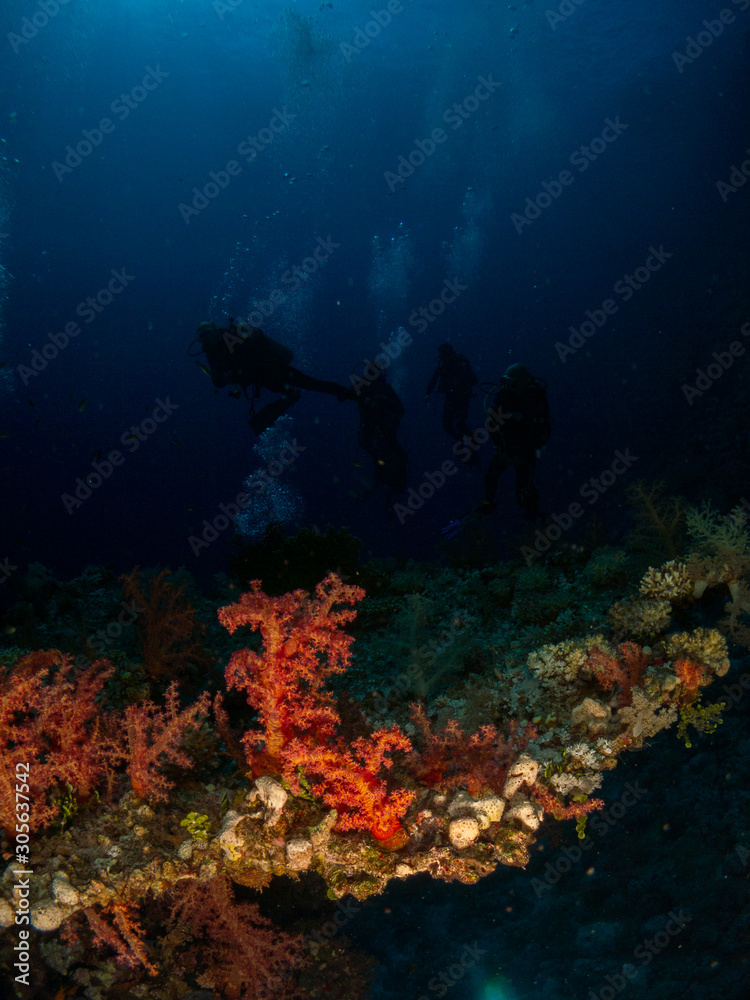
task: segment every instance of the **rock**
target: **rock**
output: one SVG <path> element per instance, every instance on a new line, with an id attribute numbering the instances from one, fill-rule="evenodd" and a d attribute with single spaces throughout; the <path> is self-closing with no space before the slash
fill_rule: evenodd
<path id="1" fill-rule="evenodd" d="M 61 871 L 56 873 L 52 881 L 52 893 L 55 900 L 62 905 L 74 907 L 79 905 L 80 899 L 80 894 L 70 883 L 68 875 Z"/>
<path id="2" fill-rule="evenodd" d="M 449 838 L 452 845 L 458 850 L 462 850 L 468 848 L 476 841 L 480 833 L 480 827 L 476 818 L 469 816 L 465 816 L 451 820 L 449 827 Z"/>
<path id="3" fill-rule="evenodd" d="M 245 817 L 237 812 L 231 810 L 226 813 L 223 826 L 217 837 L 216 841 L 229 861 L 237 861 L 243 856 L 245 849 L 245 841 L 236 831 L 236 826 Z"/>
<path id="4" fill-rule="evenodd" d="M 281 817 L 288 795 L 282 785 L 270 776 L 263 776 L 255 780 L 255 788 L 258 798 L 264 806 L 265 813 L 264 818 L 264 824 L 268 827 L 274 826 Z"/>
<path id="5" fill-rule="evenodd" d="M 311 841 L 305 838 L 297 837 L 287 842 L 285 850 L 286 854 L 286 862 L 288 867 L 293 870 L 305 870 L 309 868 L 312 862 L 313 856 L 313 845 Z"/>
<path id="6" fill-rule="evenodd" d="M 12 926 L 14 923 L 14 911 L 10 904 L 4 899 L 0 899 L 0 928 L 6 928 Z"/>
<path id="7" fill-rule="evenodd" d="M 539 828 L 543 815 L 543 808 L 536 803 L 531 801 L 524 795 L 517 793 L 508 803 L 505 815 L 505 820 L 515 820 L 529 832 L 534 832 Z"/>
<path id="8" fill-rule="evenodd" d="M 538 763 L 526 754 L 523 754 L 510 769 L 503 792 L 503 798 L 507 800 L 513 797 L 525 782 L 530 787 L 532 787 L 536 779 L 539 767 Z"/>
<path id="9" fill-rule="evenodd" d="M 37 930 L 41 932 L 47 932 L 57 930 L 65 918 L 66 915 L 63 909 L 51 900 L 44 900 L 34 904 L 31 908 L 31 925 Z"/>

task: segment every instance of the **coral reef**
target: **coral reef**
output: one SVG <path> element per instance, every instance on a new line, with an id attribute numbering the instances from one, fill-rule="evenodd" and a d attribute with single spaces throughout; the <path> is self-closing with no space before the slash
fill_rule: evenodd
<path id="1" fill-rule="evenodd" d="M 78 979 L 92 997 L 107 996 L 107 983 L 145 975 L 151 997 L 169 1000 L 201 985 L 231 996 L 295 995 L 302 973 L 315 976 L 320 954 L 264 922 L 257 910 L 235 898 L 232 885 L 258 889 L 279 878 L 321 877 L 332 899 L 371 897 L 392 881 L 424 872 L 438 879 L 472 884 L 501 864 L 524 868 L 541 829 L 554 821 L 575 822 L 580 837 L 605 800 L 592 797 L 622 752 L 639 748 L 668 725 L 710 733 L 718 722 L 719 707 L 701 704 L 701 695 L 729 668 L 726 641 L 713 627 L 685 627 L 696 598 L 686 591 L 680 566 L 649 570 L 637 596 L 614 607 L 624 561 L 609 552 L 606 560 L 617 572 L 566 573 L 527 572 L 520 567 L 410 573 L 420 583 L 409 613 L 429 608 L 429 620 L 441 633 L 433 652 L 447 648 L 463 668 L 416 706 L 409 686 L 392 685 L 390 698 L 375 697 L 393 671 L 405 671 L 423 624 L 385 662 L 380 655 L 389 628 L 405 607 L 383 581 L 372 598 L 330 573 L 314 590 L 268 596 L 257 579 L 240 599 L 218 611 L 227 631 L 249 644 L 232 652 L 226 670 L 227 696 L 214 698 L 215 722 L 206 721 L 211 691 L 180 708 L 175 684 L 169 686 L 163 708 L 149 701 L 107 708 L 102 698 L 115 679 L 105 660 L 77 672 L 68 657 L 55 651 L 7 656 L 4 723 L 13 781 L 16 724 L 53 764 L 61 736 L 50 702 L 74 698 L 70 757 L 90 762 L 88 786 L 52 769 L 34 796 L 38 836 L 33 852 L 24 850 L 14 823 L 5 832 L 5 846 L 17 854 L 0 879 L 0 927 L 11 927 L 17 914 L 26 915 L 51 969 L 69 969 L 54 932 L 70 941 Z M 554 589 L 570 606 L 566 618 L 519 629 L 517 598 Z M 62 806 L 54 797 L 67 780 L 74 800 L 64 832 L 47 826 Z M 19 896 L 15 883 L 19 864 L 28 864 L 35 874 L 28 898 Z M 216 767 L 217 729 L 238 768 Z M 98 970 L 91 951 L 96 940 L 117 957 Z M 367 621 L 384 627 L 354 630 L 355 604 L 365 605 Z M 239 959 L 229 972 L 217 938 L 232 943 Z M 97 784 L 107 787 L 107 802 L 85 801 Z M 166 988 L 173 973 L 183 985 L 176 995 Z M 670 632 L 672 614 L 679 612 L 682 628 Z M 15 788 L 7 785 L 7 802 L 15 808 Z M 27 692 L 14 702 L 10 691 Z"/>

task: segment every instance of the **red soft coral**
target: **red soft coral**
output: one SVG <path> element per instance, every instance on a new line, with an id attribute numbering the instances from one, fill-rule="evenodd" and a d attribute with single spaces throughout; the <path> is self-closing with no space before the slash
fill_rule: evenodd
<path id="1" fill-rule="evenodd" d="M 114 949 L 117 962 L 131 968 L 145 967 L 150 975 L 158 975 L 158 969 L 148 960 L 146 947 L 143 940 L 145 933 L 138 919 L 137 909 L 134 905 L 122 902 L 113 902 L 99 914 L 93 907 L 84 908 L 84 912 L 94 936 L 95 944 L 108 946 Z M 112 924 L 103 918 L 105 914 L 112 915 Z"/>
<path id="2" fill-rule="evenodd" d="M 620 687 L 620 706 L 632 705 L 632 688 L 638 685 L 649 662 L 648 657 L 635 642 L 624 642 L 617 646 L 617 656 L 613 656 L 597 647 L 593 648 L 585 660 L 584 666 L 596 679 L 599 684 L 607 690 Z"/>
<path id="3" fill-rule="evenodd" d="M 133 790 L 138 796 L 155 801 L 165 801 L 173 784 L 159 771 L 165 760 L 188 769 L 192 766 L 191 759 L 179 748 L 186 729 L 199 729 L 210 705 L 210 695 L 206 692 L 191 706 L 180 711 L 177 685 L 174 681 L 165 692 L 166 707 L 162 708 L 149 701 L 129 706 L 125 712 L 125 729 L 128 746 L 128 772 Z"/>
<path id="4" fill-rule="evenodd" d="M 281 772 L 296 793 L 300 793 L 299 768 L 312 777 L 314 792 L 339 811 L 338 829 L 369 829 L 377 838 L 387 839 L 399 829 L 399 820 L 415 795 L 404 789 L 389 790 L 381 772 L 392 767 L 391 753 L 412 749 L 409 740 L 396 726 L 356 740 L 349 749 L 341 737 L 341 722 L 330 693 L 323 689 L 327 677 L 347 670 L 352 639 L 340 627 L 354 618 L 355 610 L 337 605 L 354 603 L 365 596 L 361 588 L 346 585 L 333 573 L 317 585 L 314 598 L 301 589 L 279 597 L 267 597 L 256 580 L 236 604 L 219 609 L 220 620 L 232 633 L 243 624 L 260 629 L 263 640 L 262 654 L 246 648 L 233 654 L 226 672 L 228 686 L 246 691 L 249 705 L 257 710 L 261 729 L 250 730 L 242 740 L 255 775 Z"/>
<path id="5" fill-rule="evenodd" d="M 261 914 L 255 903 L 236 903 L 231 883 L 225 875 L 219 875 L 209 880 L 183 879 L 171 889 L 173 901 L 169 931 L 165 941 L 169 945 L 173 936 L 178 940 L 180 949 L 172 963 L 179 969 L 190 969 L 197 973 L 199 985 L 213 989 L 229 1000 L 240 998 L 247 1000 L 290 1000 L 303 995 L 294 982 L 293 971 L 307 964 L 303 939 L 280 931 Z"/>
<path id="6" fill-rule="evenodd" d="M 301 790 L 296 768 L 302 768 L 306 776 L 314 776 L 312 791 L 338 812 L 337 826 L 339 830 L 368 829 L 377 839 L 388 840 L 400 830 L 400 820 L 416 794 L 401 787 L 389 792 L 381 771 L 392 767 L 391 753 L 397 750 L 408 752 L 411 748 L 410 740 L 395 726 L 390 729 L 382 729 L 355 741 L 350 752 L 340 746 L 330 747 L 307 745 L 300 740 L 293 741 L 285 752 L 284 776 L 297 795 Z"/>
<path id="7" fill-rule="evenodd" d="M 578 819 L 594 811 L 604 808 L 605 803 L 602 799 L 592 798 L 582 802 L 573 802 L 565 806 L 549 788 L 536 782 L 531 789 L 532 795 L 545 811 L 551 814 L 558 820 L 564 820 L 574 818 Z"/>
<path id="8" fill-rule="evenodd" d="M 422 705 L 413 705 L 411 709 L 412 720 L 419 731 L 422 748 L 412 764 L 413 771 L 420 783 L 444 790 L 453 787 L 464 787 L 472 797 L 478 795 L 484 788 L 500 793 L 503 789 L 509 768 L 538 732 L 531 724 L 523 728 L 514 720 L 509 724 L 507 736 L 502 736 L 494 725 L 485 725 L 472 735 L 463 731 L 456 720 L 449 720 L 443 730 L 435 733 Z"/>
<path id="9" fill-rule="evenodd" d="M 260 581 L 252 581 L 250 592 L 243 594 L 237 603 L 219 609 L 219 619 L 231 633 L 244 624 L 261 631 L 263 642 L 262 655 L 246 648 L 233 653 L 226 671 L 227 687 L 246 691 L 248 704 L 257 711 L 262 730 L 252 730 L 242 739 L 255 774 L 280 768 L 283 750 L 292 740 L 314 731 L 320 744 L 332 737 L 339 721 L 331 695 L 323 690 L 325 682 L 330 675 L 343 673 L 348 666 L 352 639 L 340 627 L 352 620 L 357 612 L 349 608 L 334 608 L 338 604 L 353 604 L 364 597 L 364 590 L 345 584 L 333 573 L 316 586 L 315 598 L 301 589 L 278 597 L 269 597 L 262 591 Z"/>
<path id="10" fill-rule="evenodd" d="M 48 793 L 69 784 L 81 799 L 87 798 L 101 781 L 112 773 L 114 765 L 122 756 L 118 739 L 101 731 L 101 708 L 97 700 L 113 669 L 106 660 L 99 660 L 82 670 L 75 669 L 71 658 L 57 650 L 35 652 L 24 656 L 11 671 L 0 677 L 0 817 L 9 836 L 15 836 L 16 786 L 20 780 L 21 794 L 29 797 L 29 830 L 35 831 L 48 824 L 58 812 L 58 806 L 47 801 Z"/>
<path id="11" fill-rule="evenodd" d="M 202 641 L 203 626 L 197 621 L 195 611 L 185 596 L 186 584 L 175 585 L 171 579 L 171 571 L 166 568 L 150 578 L 147 593 L 137 567 L 121 578 L 126 597 L 137 613 L 136 629 L 143 656 L 144 669 L 154 679 L 178 679 L 191 667 L 204 668 L 213 662 Z"/>

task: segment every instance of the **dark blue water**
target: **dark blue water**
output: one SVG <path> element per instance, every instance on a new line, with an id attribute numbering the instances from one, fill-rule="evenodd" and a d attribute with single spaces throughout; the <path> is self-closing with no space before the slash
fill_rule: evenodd
<path id="1" fill-rule="evenodd" d="M 635 456 L 630 469 L 591 506 L 614 540 L 626 531 L 625 488 L 634 478 L 668 478 L 671 490 L 730 509 L 747 490 L 747 358 L 740 354 L 703 394 L 687 400 L 683 387 L 743 334 L 750 312 L 747 296 L 749 186 L 738 167 L 750 157 L 750 5 L 747 0 L 567 3 L 404 0 L 374 20 L 367 2 L 190 2 L 67 3 L 45 20 L 39 3 L 5 0 L 0 18 L 0 262 L 2 274 L 0 417 L 3 490 L 0 555 L 20 574 L 35 560 L 67 579 L 91 563 L 185 566 L 204 584 L 227 567 L 232 530 L 197 552 L 190 544 L 240 491 L 248 474 L 262 465 L 244 401 L 217 392 L 187 352 L 199 322 L 245 316 L 294 350 L 298 368 L 348 385 L 352 371 L 404 328 L 410 340 L 388 372 L 407 410 L 399 434 L 408 453 L 411 488 L 454 456 L 437 407 L 423 401 L 438 345 L 447 338 L 469 358 L 482 383 L 496 383 L 508 364 L 520 361 L 547 382 L 554 432 L 536 471 L 545 515 L 565 512 L 589 480 L 610 468 L 618 450 Z M 463 466 L 420 510 L 398 519 L 379 493 L 364 503 L 352 495 L 368 486 L 371 460 L 358 449 L 356 406 L 306 392 L 282 427 L 300 455 L 283 477 L 284 497 L 249 528 L 262 533 L 264 517 L 294 512 L 289 525 L 347 526 L 364 540 L 364 554 L 435 559 L 439 528 L 483 499 L 482 472 Z M 493 538 L 499 555 L 522 523 L 510 479 L 501 482 Z M 438 317 L 419 321 L 448 283 L 460 292 Z M 64 500 L 98 468 L 106 473 L 79 505 Z M 482 395 L 472 401 L 470 427 L 483 425 Z M 292 277 L 318 247 L 323 263 Z"/>
<path id="2" fill-rule="evenodd" d="M 184 564 L 203 578 L 225 562 L 230 533 L 196 558 L 187 541 L 239 491 L 257 460 L 243 402 L 220 397 L 185 352 L 200 320 L 247 316 L 276 290 L 284 296 L 262 320 L 266 332 L 293 347 L 299 368 L 346 383 L 354 366 L 403 325 L 414 338 L 390 372 L 408 411 L 401 430 L 415 488 L 452 453 L 434 408 L 421 405 L 437 344 L 448 336 L 469 357 L 482 382 L 495 383 L 508 363 L 520 360 L 548 382 L 555 432 L 537 472 L 545 513 L 565 509 L 588 478 L 608 467 L 617 448 L 632 448 L 641 476 L 660 472 L 667 452 L 689 448 L 654 431 L 665 414 L 689 424 L 697 409 L 687 407 L 680 388 L 697 364 L 739 333 L 714 288 L 742 253 L 747 194 L 739 189 L 724 202 L 716 189 L 749 144 L 747 16 L 736 3 L 728 6 L 734 20 L 691 62 L 675 57 L 717 12 L 703 3 L 619 7 L 592 2 L 549 13 L 540 5 L 405 3 L 382 29 L 361 5 L 256 5 L 247 0 L 235 8 L 184 4 L 98 8 L 68 5 L 36 30 L 24 4 L 5 5 L 2 101 L 5 299 L 3 321 L 3 460 L 11 508 L 2 525 L 12 563 L 39 559 L 66 574 L 91 561 Z M 364 537 L 368 552 L 428 556 L 440 526 L 481 498 L 481 478 L 461 473 L 404 527 L 386 518 L 379 500 L 364 505 L 349 496 L 369 477 L 368 460 L 357 448 L 355 407 L 309 392 L 293 410 L 293 432 L 305 449 L 287 480 L 311 524 L 346 524 Z M 93 456 L 106 454 L 166 396 L 175 411 L 82 505 L 69 514 L 61 496 L 91 474 Z M 617 281 L 645 263 L 652 246 L 672 255 L 635 293 L 563 364 L 556 347 L 611 295 Z M 23 377 L 23 368 L 66 323 L 78 321 L 80 332 L 42 371 Z M 124 291 L 86 323 L 75 310 L 122 269 L 131 277 Z M 414 322 L 414 313 L 435 299 L 449 279 L 466 288 L 436 320 Z M 319 238 L 329 241 L 324 264 L 295 283 L 287 273 L 311 256 Z M 437 128 L 443 137 L 408 179 L 391 179 L 412 153 L 416 163 Z M 506 488 L 499 520 L 516 529 L 517 510 Z M 600 516 L 614 518 L 621 497 L 602 497 Z M 214 175 L 214 187 L 201 212 L 191 204 Z M 480 396 L 473 403 L 471 427 L 483 424 Z"/>

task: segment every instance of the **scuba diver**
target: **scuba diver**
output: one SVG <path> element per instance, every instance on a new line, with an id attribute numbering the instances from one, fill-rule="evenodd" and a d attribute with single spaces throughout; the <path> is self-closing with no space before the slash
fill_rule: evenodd
<path id="1" fill-rule="evenodd" d="M 485 500 L 462 519 L 454 521 L 443 530 L 444 538 L 454 538 L 475 516 L 491 513 L 496 507 L 495 498 L 500 477 L 511 466 L 515 468 L 517 504 L 523 509 L 525 519 L 531 523 L 541 517 L 539 506 L 539 493 L 534 481 L 535 466 L 541 449 L 550 438 L 551 423 L 545 382 L 533 376 L 523 364 L 512 364 L 506 371 L 493 398 L 488 429 L 495 450 L 485 476 Z"/>
<path id="2" fill-rule="evenodd" d="M 442 422 L 444 430 L 457 441 L 470 434 L 467 423 L 470 401 L 474 394 L 473 389 L 478 381 L 467 358 L 458 352 L 448 343 L 443 343 L 438 348 L 438 364 L 427 385 L 425 399 L 427 403 L 436 385 L 438 393 L 445 395 Z"/>
<path id="3" fill-rule="evenodd" d="M 397 438 L 398 428 L 405 411 L 403 404 L 393 388 L 387 381 L 385 370 L 377 366 L 380 373 L 359 387 L 356 397 L 359 409 L 359 420 L 358 443 L 374 460 L 374 474 L 372 486 L 359 498 L 365 500 L 382 484 L 386 489 L 389 508 L 391 495 L 403 492 L 407 484 L 407 455 Z"/>
<path id="4" fill-rule="evenodd" d="M 191 345 L 200 344 L 199 351 L 188 351 L 193 358 L 204 352 L 208 363 L 208 370 L 199 362 L 200 367 L 211 377 L 214 386 L 218 389 L 230 386 L 230 395 L 237 397 L 242 393 L 250 400 L 251 406 L 249 423 L 254 432 L 259 435 L 270 426 L 300 398 L 300 388 L 334 395 L 340 402 L 352 398 L 351 391 L 338 383 L 317 379 L 292 367 L 293 351 L 243 321 L 237 324 L 230 318 L 228 327 L 222 328 L 211 322 L 200 323 L 196 338 Z M 255 401 L 263 388 L 282 395 L 255 412 Z"/>

